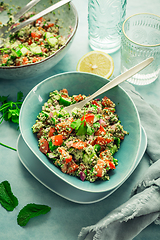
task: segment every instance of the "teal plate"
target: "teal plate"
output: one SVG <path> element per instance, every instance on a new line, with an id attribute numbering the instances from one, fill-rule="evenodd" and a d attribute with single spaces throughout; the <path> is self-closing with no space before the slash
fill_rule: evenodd
<path id="1" fill-rule="evenodd" d="M 81 204 L 90 204 L 95 203 L 101 201 L 109 196 L 113 193 L 121 186 L 123 182 L 115 188 L 113 190 L 100 193 L 93 193 L 80 190 L 75 188 L 64 181 L 52 173 L 49 169 L 45 167 L 27 146 L 24 141 L 20 133 L 17 143 L 17 148 L 18 156 L 21 162 L 24 166 L 32 175 L 34 177 L 42 184 L 50 190 L 60 196 L 70 201 L 75 202 Z M 131 173 L 135 170 L 142 158 L 146 149 L 147 145 L 147 137 L 144 129 L 143 126 L 141 130 L 142 132 L 142 140 L 140 145 L 140 149 L 133 169 Z"/>
<path id="2" fill-rule="evenodd" d="M 116 111 L 125 130 L 129 132 L 122 143 L 119 151 L 115 155 L 119 162 L 119 163 L 115 171 L 110 171 L 110 181 L 97 181 L 93 183 L 86 181 L 83 182 L 77 178 L 63 173 L 49 161 L 47 157 L 42 153 L 40 151 L 38 147 L 38 142 L 36 136 L 32 132 L 32 127 L 36 120 L 37 116 L 41 110 L 42 106 L 47 100 L 51 91 L 65 88 L 69 90 L 69 95 L 78 94 L 83 94 L 88 95 L 93 93 L 105 84 L 109 80 L 93 74 L 78 72 L 69 72 L 67 73 L 59 74 L 48 78 L 38 84 L 28 93 L 22 105 L 20 115 L 20 131 L 25 142 L 30 149 L 43 165 L 47 167 L 51 172 L 70 185 L 82 191 L 98 193 L 109 191 L 115 188 L 128 178 L 133 170 L 139 152 L 141 140 L 141 127 L 139 115 L 135 105 L 129 96 L 121 87 L 117 86 L 103 94 L 99 96 L 101 98 L 105 96 L 109 97 L 112 101 L 116 103 Z"/>

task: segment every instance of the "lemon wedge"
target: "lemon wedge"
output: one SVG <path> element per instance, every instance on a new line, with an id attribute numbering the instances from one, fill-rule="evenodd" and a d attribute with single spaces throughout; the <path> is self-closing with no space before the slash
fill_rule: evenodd
<path id="1" fill-rule="evenodd" d="M 112 57 L 108 54 L 104 52 L 98 51 L 91 51 L 84 55 L 79 61 L 76 68 L 77 71 L 84 72 L 93 73 L 101 76 L 107 78 L 111 77 L 112 73 L 113 75 L 114 67 L 114 62 Z"/>

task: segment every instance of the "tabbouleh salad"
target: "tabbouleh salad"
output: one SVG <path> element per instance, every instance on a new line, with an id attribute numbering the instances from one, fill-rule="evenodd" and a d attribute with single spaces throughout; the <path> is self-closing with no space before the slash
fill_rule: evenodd
<path id="1" fill-rule="evenodd" d="M 6 39 L 4 46 L 0 50 L 0 66 L 19 66 L 28 64 L 35 63 L 42 60 L 51 55 L 64 45 L 66 41 L 66 37 L 59 35 L 59 31 L 60 27 L 58 24 L 58 18 L 55 23 L 49 21 L 42 17 L 34 22 L 21 29 L 14 34 L 10 35 L 8 39 Z M 24 15 L 20 20 L 22 22 L 34 15 L 35 15 L 35 12 L 29 12 Z M 73 30 L 70 26 L 70 32 Z M 12 22 L 12 17 L 10 17 L 10 18 Z"/>
<path id="2" fill-rule="evenodd" d="M 64 173 L 78 177 L 83 181 L 85 180 L 93 182 L 99 179 L 105 180 L 109 180 L 108 172 L 115 169 L 118 164 L 118 160 L 113 157 L 115 152 L 117 152 L 120 147 L 121 142 L 127 133 L 123 128 L 115 112 L 115 105 L 108 97 L 104 97 L 102 100 L 98 99 L 89 102 L 81 109 L 75 107 L 72 111 L 72 116 L 70 116 L 68 112 L 65 111 L 64 107 L 75 103 L 85 99 L 87 97 L 81 94 L 77 95 L 69 96 L 67 89 L 61 89 L 63 90 L 50 92 L 48 101 L 42 106 L 42 110 L 37 117 L 36 123 L 32 127 L 32 131 L 37 134 L 39 147 L 40 151 L 46 155 L 50 161 Z"/>

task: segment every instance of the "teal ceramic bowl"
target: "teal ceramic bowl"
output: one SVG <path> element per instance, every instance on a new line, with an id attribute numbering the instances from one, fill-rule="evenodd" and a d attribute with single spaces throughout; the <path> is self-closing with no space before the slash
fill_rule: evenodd
<path id="1" fill-rule="evenodd" d="M 106 84 L 108 80 L 93 74 L 78 72 L 69 72 L 67 73 L 59 74 L 46 79 L 37 85 L 29 92 L 24 101 L 21 108 L 20 117 L 20 130 L 23 138 L 25 142 L 30 149 L 43 165 L 48 169 L 55 175 L 75 188 L 83 191 L 90 192 L 100 193 L 112 190 L 124 182 L 130 175 L 135 165 L 139 150 L 141 141 L 141 126 L 139 116 L 136 108 L 132 100 L 128 95 L 121 87 L 117 86 L 103 94 L 99 96 L 100 98 L 107 96 L 116 103 L 116 107 L 117 113 L 125 130 L 129 131 L 129 135 L 127 135 L 122 143 L 119 151 L 114 156 L 118 159 L 119 163 L 116 169 L 110 173 L 110 181 L 97 181 L 93 183 L 86 181 L 83 182 L 77 178 L 66 174 L 62 173 L 59 169 L 49 162 L 48 158 L 39 150 L 38 145 L 37 137 L 32 133 L 32 127 L 35 122 L 37 116 L 41 110 L 42 105 L 47 101 L 50 92 L 54 90 L 59 90 L 64 88 L 68 89 L 70 95 L 77 94 L 83 94 L 88 95 L 93 93 Z"/>
<path id="2" fill-rule="evenodd" d="M 39 62 L 34 63 L 21 66 L 11 66 L 13 67 L 4 66 L 0 67 L 0 77 L 4 79 L 19 80 L 21 80 L 40 75 L 41 74 L 49 70 L 57 64 L 65 55 L 69 49 L 76 33 L 78 25 L 78 14 L 76 9 L 72 2 L 69 3 L 71 4 L 66 4 L 63 6 L 55 10 L 54 13 L 50 13 L 44 16 L 47 17 L 45 18 L 49 17 L 51 22 L 55 22 L 56 19 L 59 19 L 60 30 L 59 33 L 67 39 L 64 45 L 54 53 L 50 56 Z M 59 1 L 57 0 L 52 0 L 54 1 L 46 0 L 42 0 L 38 3 L 31 9 L 28 11 L 36 11 L 36 14 L 37 13 L 43 10 L 51 5 L 51 2 L 55 3 Z M 4 2 L 9 4 L 11 6 L 12 12 L 12 13 L 17 12 L 16 6 L 17 7 L 18 6 L 22 7 L 26 5 L 29 1 L 30 0 L 25 0 L 21 1 L 15 0 L 9 1 L 11 0 L 5 0 Z M 0 15 L 0 22 L 5 23 L 7 22 L 8 18 L 5 10 Z"/>

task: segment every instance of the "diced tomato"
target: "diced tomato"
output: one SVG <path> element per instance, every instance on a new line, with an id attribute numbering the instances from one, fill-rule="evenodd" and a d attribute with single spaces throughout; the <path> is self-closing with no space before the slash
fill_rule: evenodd
<path id="1" fill-rule="evenodd" d="M 37 57 L 34 57 L 32 60 L 33 64 L 34 63 L 38 61 Z"/>
<path id="2" fill-rule="evenodd" d="M 107 165 L 108 167 L 109 165 L 110 169 L 115 169 L 115 167 L 114 163 L 109 160 L 108 158 L 109 156 L 108 155 L 108 151 L 106 150 L 100 153 L 100 157 Z"/>
<path id="3" fill-rule="evenodd" d="M 101 146 L 105 146 L 106 144 L 111 142 L 112 140 L 107 138 L 107 139 L 101 136 L 97 136 L 97 137 L 92 143 L 91 142 L 92 146 L 96 144 L 99 144 Z M 102 148 L 101 149 L 102 151 Z"/>
<path id="4" fill-rule="evenodd" d="M 53 145 L 57 146 L 61 146 L 63 142 L 63 139 L 62 135 L 54 135 L 56 136 L 51 136 L 52 142 Z"/>
<path id="5" fill-rule="evenodd" d="M 66 163 L 67 163 L 71 162 L 72 158 L 72 156 L 70 154 L 69 156 L 65 158 Z"/>
<path id="6" fill-rule="evenodd" d="M 80 140 L 79 140 L 75 142 L 73 142 L 72 147 L 73 147 L 79 150 L 82 149 L 87 146 L 87 143 Z"/>
<path id="7" fill-rule="evenodd" d="M 103 160 L 99 159 L 98 160 L 96 166 L 95 164 L 95 169 L 97 173 L 96 177 L 97 176 L 98 177 L 102 177 L 103 173 L 102 175 L 103 171 L 103 169 L 105 164 Z"/>
<path id="8" fill-rule="evenodd" d="M 9 56 L 8 54 L 4 54 L 2 58 L 2 62 L 4 65 L 7 61 Z"/>
<path id="9" fill-rule="evenodd" d="M 62 94 L 61 97 L 64 98 L 68 98 L 68 96 L 64 94 Z"/>
<path id="10" fill-rule="evenodd" d="M 96 143 L 94 144 L 105 145 L 106 145 L 106 141 L 105 138 L 101 137 L 103 136 L 98 136 L 96 139 Z"/>
<path id="11" fill-rule="evenodd" d="M 104 135 L 106 134 L 106 132 L 104 128 L 102 128 L 104 127 L 100 125 L 100 127 L 96 133 L 95 132 L 95 136 Z"/>
<path id="12" fill-rule="evenodd" d="M 36 41 L 38 41 L 41 37 L 43 35 L 39 32 L 31 32 L 31 37 Z"/>
<path id="13" fill-rule="evenodd" d="M 40 17 L 40 18 L 36 20 L 36 24 L 40 24 L 44 21 L 46 20 L 42 17 Z"/>
<path id="14" fill-rule="evenodd" d="M 113 103 L 109 98 L 105 96 L 102 100 L 101 102 L 103 106 L 108 107 L 106 106 L 111 106 Z"/>
<path id="15" fill-rule="evenodd" d="M 29 61 L 27 57 L 23 57 L 22 60 L 22 65 L 27 65 Z M 20 66 L 21 64 L 20 59 L 21 58 L 17 57 L 16 62 L 16 66 Z"/>
<path id="16" fill-rule="evenodd" d="M 41 138 L 41 137 L 43 133 L 43 128 L 41 128 L 37 134 L 37 137 L 38 139 Z"/>
<path id="17" fill-rule="evenodd" d="M 59 147 L 58 150 L 61 154 L 64 159 L 65 159 L 66 163 L 68 163 L 72 161 L 72 157 L 68 152 L 67 153 L 63 147 Z"/>
<path id="18" fill-rule="evenodd" d="M 68 94 L 68 90 L 67 89 L 64 89 L 60 90 L 60 92 Z"/>
<path id="19" fill-rule="evenodd" d="M 95 99 L 94 101 L 93 99 L 92 104 L 97 106 L 100 107 L 100 106 Z"/>
<path id="20" fill-rule="evenodd" d="M 43 57 L 33 57 L 32 62 L 34 63 L 43 59 L 45 58 Z"/>
<path id="21" fill-rule="evenodd" d="M 42 52 L 46 53 L 48 50 L 49 49 L 43 47 L 41 48 Z"/>
<path id="22" fill-rule="evenodd" d="M 23 57 L 22 62 L 23 66 L 24 65 L 28 64 L 28 58 L 27 57 Z"/>
<path id="23" fill-rule="evenodd" d="M 40 151 L 45 154 L 47 154 L 49 148 L 47 140 L 45 138 L 41 138 L 43 139 L 40 139 Z"/>
<path id="24" fill-rule="evenodd" d="M 33 42 L 31 38 L 29 38 L 28 41 L 28 45 L 31 45 Z"/>
<path id="25" fill-rule="evenodd" d="M 108 154 L 108 150 L 104 150 L 106 151 L 102 151 L 100 154 L 100 158 L 103 160 L 108 158 L 109 157 Z"/>
<path id="26" fill-rule="evenodd" d="M 46 25 L 47 28 L 55 26 L 54 25 L 54 23 L 48 23 L 48 25 Z"/>
<path id="27" fill-rule="evenodd" d="M 49 130 L 48 137 L 54 136 L 53 135 L 54 131 L 55 133 L 55 128 L 53 127 L 52 129 L 50 126 L 50 132 Z"/>
<path id="28" fill-rule="evenodd" d="M 63 155 L 67 152 L 63 149 L 65 148 L 60 147 L 59 149 L 58 147 L 58 151 L 62 154 L 60 155 Z"/>
<path id="29" fill-rule="evenodd" d="M 76 96 L 75 95 L 74 100 L 78 102 L 83 100 L 83 96 L 80 94 Z"/>
<path id="30" fill-rule="evenodd" d="M 84 115 L 81 119 L 81 121 L 86 120 L 84 122 L 84 126 L 86 126 L 86 122 L 91 125 L 93 124 L 94 120 L 94 114 L 88 114 Z"/>
<path id="31" fill-rule="evenodd" d="M 116 169 L 116 168 L 113 162 L 109 161 L 110 160 L 105 160 L 105 162 L 109 164 L 110 169 Z"/>
<path id="32" fill-rule="evenodd" d="M 106 140 L 107 144 L 108 143 L 112 142 L 112 140 L 108 138 Z"/>
<path id="33" fill-rule="evenodd" d="M 71 164 L 68 169 L 67 172 L 69 174 L 76 171 L 78 169 L 78 165 L 76 163 L 75 164 L 73 160 L 71 163 Z"/>

